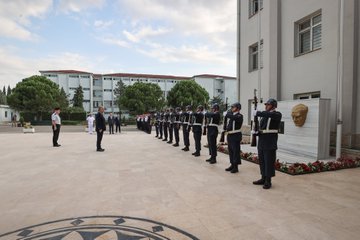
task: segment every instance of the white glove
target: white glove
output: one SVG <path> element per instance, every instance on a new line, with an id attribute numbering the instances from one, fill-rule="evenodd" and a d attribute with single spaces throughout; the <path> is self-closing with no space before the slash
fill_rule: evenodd
<path id="1" fill-rule="evenodd" d="M 252 110 L 252 114 L 251 114 L 254 118 L 257 114 L 257 110 Z"/>
<path id="2" fill-rule="evenodd" d="M 223 114 L 224 118 L 227 114 L 227 111 L 224 111 Z"/>

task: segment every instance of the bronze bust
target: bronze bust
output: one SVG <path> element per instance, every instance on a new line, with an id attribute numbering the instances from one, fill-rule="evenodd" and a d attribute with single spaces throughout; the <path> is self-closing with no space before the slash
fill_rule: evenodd
<path id="1" fill-rule="evenodd" d="M 306 105 L 302 104 L 297 104 L 299 105 L 295 105 L 292 109 L 292 113 L 291 114 L 294 124 L 298 127 L 302 127 L 304 124 L 306 120 L 308 111 L 308 107 Z"/>

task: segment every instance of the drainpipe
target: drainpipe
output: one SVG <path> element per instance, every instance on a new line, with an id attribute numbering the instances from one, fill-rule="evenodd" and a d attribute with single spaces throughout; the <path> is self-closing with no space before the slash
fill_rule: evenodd
<path id="1" fill-rule="evenodd" d="M 342 123 L 343 125 L 342 116 L 342 96 L 343 74 L 343 32 L 344 10 L 344 0 L 340 0 L 339 3 L 339 23 L 338 32 L 339 30 L 338 37 L 338 71 L 337 78 L 337 100 L 336 104 L 337 112 L 337 118 L 336 125 L 337 123 L 336 142 L 336 159 L 340 158 L 341 156 L 342 134 Z"/>

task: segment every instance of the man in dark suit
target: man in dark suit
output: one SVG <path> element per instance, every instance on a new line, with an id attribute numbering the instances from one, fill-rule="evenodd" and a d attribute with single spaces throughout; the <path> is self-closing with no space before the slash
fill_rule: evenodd
<path id="1" fill-rule="evenodd" d="M 217 145 L 218 129 L 220 121 L 219 105 L 215 103 L 212 107 L 212 112 L 208 112 L 204 115 L 207 119 L 207 137 L 209 149 L 209 154 L 212 156 L 207 160 L 205 160 L 211 164 L 215 164 L 217 161 L 216 162 L 217 152 Z"/>
<path id="2" fill-rule="evenodd" d="M 224 170 L 229 171 L 232 173 L 237 173 L 238 171 L 238 165 L 241 164 L 240 151 L 240 145 L 242 138 L 242 134 L 241 129 L 243 122 L 243 116 L 240 112 L 241 108 L 241 104 L 237 102 L 231 105 L 231 111 L 227 111 L 226 117 L 228 120 L 228 124 L 226 129 L 227 133 L 227 138 L 229 154 L 230 162 L 231 163 L 230 167 L 229 167 Z"/>
<path id="3" fill-rule="evenodd" d="M 114 134 L 114 122 L 115 124 L 114 118 L 112 114 L 113 113 L 110 113 L 108 118 L 109 130 L 109 134 Z"/>
<path id="4" fill-rule="evenodd" d="M 96 125 L 97 139 L 97 151 L 102 152 L 105 150 L 101 147 L 101 143 L 103 136 L 104 131 L 106 131 L 106 126 L 105 119 L 103 115 L 104 111 L 104 109 L 101 105 L 98 109 L 98 113 L 95 116 Z"/>
<path id="5" fill-rule="evenodd" d="M 181 123 L 180 119 L 181 115 L 181 108 L 179 107 L 177 107 L 175 112 L 174 115 L 174 119 L 173 128 L 174 132 L 175 144 L 173 144 L 174 147 L 178 147 L 179 145 L 179 131 Z"/>
<path id="6" fill-rule="evenodd" d="M 276 155 L 278 136 L 278 131 L 280 126 L 282 115 L 281 113 L 276 111 L 277 105 L 277 100 L 270 98 L 265 104 L 265 111 L 254 111 L 253 116 L 261 117 L 258 135 L 259 139 L 257 144 L 259 161 L 261 175 L 261 179 L 253 182 L 253 184 L 258 185 L 263 185 L 263 189 L 267 189 L 271 188 L 271 178 L 275 176 L 275 165 Z"/>

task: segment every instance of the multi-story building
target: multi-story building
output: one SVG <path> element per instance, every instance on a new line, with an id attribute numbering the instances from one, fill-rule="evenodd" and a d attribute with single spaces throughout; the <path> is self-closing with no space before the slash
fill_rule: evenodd
<path id="1" fill-rule="evenodd" d="M 153 83 L 158 84 L 163 92 L 163 96 L 166 98 L 168 93 L 179 81 L 192 79 L 207 90 L 211 99 L 215 96 L 219 96 L 224 102 L 227 100 L 231 102 L 236 100 L 236 78 L 216 75 L 199 75 L 191 77 L 182 76 L 160 75 L 143 74 L 123 73 L 101 74 L 95 74 L 87 72 L 72 70 L 51 70 L 47 71 L 40 71 L 41 75 L 48 78 L 62 87 L 69 96 L 69 100 L 73 98 L 76 88 L 80 85 L 82 86 L 84 93 L 84 99 L 83 106 L 86 112 L 93 112 L 97 111 L 97 107 L 101 105 L 105 107 L 106 113 L 113 112 L 118 112 L 119 110 L 116 104 L 116 97 L 114 93 L 114 90 L 120 80 L 127 86 L 134 84 L 136 82 Z"/>
<path id="2" fill-rule="evenodd" d="M 360 79 L 359 75 L 360 61 L 360 50 L 359 46 L 360 32 L 360 4 L 358 0 L 302 0 L 273 0 L 269 1 L 257 0 L 238 0 L 239 8 L 239 62 L 240 100 L 244 107 L 245 122 L 250 122 L 250 110 L 253 97 L 253 90 L 257 89 L 263 100 L 272 97 L 281 101 L 286 100 L 317 98 L 331 99 L 330 115 L 331 125 L 331 132 L 336 133 L 338 108 L 337 103 L 342 102 L 342 121 L 343 145 L 350 147 L 360 147 L 360 97 L 357 93 L 360 89 Z M 343 79 L 341 84 L 338 77 L 338 69 L 342 69 Z M 339 98 L 338 90 L 342 91 L 342 98 Z M 339 59 L 343 59 L 343 65 L 339 64 Z"/>

